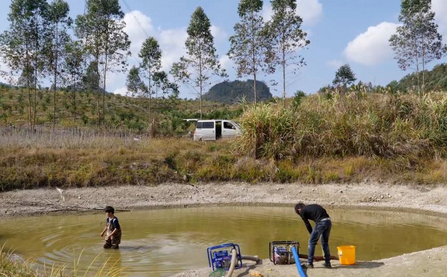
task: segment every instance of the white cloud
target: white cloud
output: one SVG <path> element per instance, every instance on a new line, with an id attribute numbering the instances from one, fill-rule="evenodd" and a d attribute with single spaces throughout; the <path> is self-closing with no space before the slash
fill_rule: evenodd
<path id="1" fill-rule="evenodd" d="M 221 41 L 226 40 L 228 36 L 226 32 L 221 28 L 217 26 L 213 25 L 212 25 L 210 29 L 211 29 L 211 33 L 215 39 L 215 41 Z"/>
<path id="2" fill-rule="evenodd" d="M 131 43 L 130 50 L 132 53 L 132 57 L 128 61 L 129 65 L 128 69 L 130 69 L 133 65 L 138 66 L 139 62 L 138 54 L 144 41 L 150 36 L 155 37 L 159 44 L 162 51 L 162 70 L 169 71 L 173 63 L 178 62 L 181 56 L 186 55 L 185 44 L 187 37 L 186 27 L 175 29 L 164 30 L 160 27 L 155 28 L 150 17 L 137 10 L 125 14 L 124 21 L 126 22 L 126 26 L 124 30 L 129 36 Z M 123 86 L 126 81 L 127 73 L 122 73 L 114 72 L 107 75 L 107 89 L 117 94 L 126 95 L 127 89 Z M 226 41 L 228 34 L 220 27 L 212 25 L 211 27 L 211 31 L 216 41 Z"/>
<path id="3" fill-rule="evenodd" d="M 262 16 L 265 22 L 269 21 L 273 15 L 273 12 L 271 4 L 266 4 L 263 6 L 262 15 Z"/>
<path id="4" fill-rule="evenodd" d="M 435 19 L 437 23 L 439 26 L 439 31 L 444 37 L 444 41 L 447 41 L 447 1 L 445 0 L 432 0 L 432 9 L 435 13 Z"/>
<path id="5" fill-rule="evenodd" d="M 223 55 L 219 60 L 220 63 L 222 68 L 227 70 L 227 72 L 233 68 L 234 66 L 234 62 L 230 59 L 228 55 Z"/>
<path id="6" fill-rule="evenodd" d="M 115 89 L 113 93 L 116 94 L 122 95 L 123 96 L 127 96 L 127 93 L 128 91 L 126 87 L 123 87 Z"/>
<path id="7" fill-rule="evenodd" d="M 321 18 L 323 14 L 323 7 L 319 0 L 297 0 L 297 13 L 303 20 L 303 25 L 308 26 L 315 25 Z M 265 21 L 270 20 L 273 14 L 271 4 L 266 4 L 263 8 L 262 15 Z"/>
<path id="8" fill-rule="evenodd" d="M 160 32 L 159 38 L 160 46 L 163 51 L 162 62 L 162 66 L 163 70 L 169 70 L 173 63 L 179 61 L 180 57 L 186 54 L 184 46 L 187 37 L 187 33 L 185 28 L 179 29 L 165 30 Z"/>
<path id="9" fill-rule="evenodd" d="M 330 67 L 334 69 L 339 69 L 344 63 L 343 61 L 337 60 L 330 60 L 329 62 L 328 60 L 326 64 Z"/>
<path id="10" fill-rule="evenodd" d="M 297 14 L 301 16 L 303 19 L 303 25 L 313 25 L 317 23 L 321 18 L 323 14 L 323 9 L 322 4 L 318 1 L 320 0 L 297 0 Z"/>
<path id="11" fill-rule="evenodd" d="M 367 31 L 357 36 L 353 41 L 349 42 L 344 51 L 346 58 L 350 61 L 366 65 L 372 65 L 377 64 L 392 57 L 393 52 L 389 44 L 389 38 L 396 32 L 396 28 L 400 25 L 388 22 L 383 22 L 378 25 L 369 27 Z"/>
<path id="12" fill-rule="evenodd" d="M 138 66 L 139 62 L 138 54 L 144 41 L 150 36 L 154 37 L 158 40 L 160 47 L 163 52 L 162 59 L 162 69 L 168 71 L 173 63 L 179 60 L 181 56 L 185 54 L 183 47 L 187 36 L 186 29 L 170 30 L 163 30 L 160 28 L 154 28 L 151 18 L 150 18 L 141 12 L 136 10 L 125 14 L 124 21 L 126 22 L 126 26 L 124 30 L 129 36 L 131 42 L 130 51 L 132 52 L 132 56 L 128 61 L 129 65 L 128 69 L 130 69 L 133 65 Z M 107 88 L 114 89 L 114 93 L 125 95 L 127 89 L 121 86 L 125 84 L 127 73 L 122 73 L 115 72 L 108 74 L 107 83 Z"/>
<path id="13" fill-rule="evenodd" d="M 130 49 L 132 53 L 133 57 L 137 57 L 143 43 L 149 36 L 154 36 L 154 28 L 152 24 L 152 20 L 141 12 L 137 10 L 130 12 L 125 14 L 124 19 L 126 26 L 124 30 L 129 36 L 130 42 L 131 40 L 131 45 Z"/>

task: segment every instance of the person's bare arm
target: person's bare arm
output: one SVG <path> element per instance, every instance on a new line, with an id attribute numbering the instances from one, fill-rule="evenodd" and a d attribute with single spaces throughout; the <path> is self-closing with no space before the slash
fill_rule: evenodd
<path id="1" fill-rule="evenodd" d="M 116 233 L 118 229 L 116 227 L 112 232 L 107 238 L 108 239 L 109 239 Z"/>
<path id="2" fill-rule="evenodd" d="M 103 237 L 105 232 L 106 232 L 107 228 L 107 225 L 101 233 L 100 236 Z"/>

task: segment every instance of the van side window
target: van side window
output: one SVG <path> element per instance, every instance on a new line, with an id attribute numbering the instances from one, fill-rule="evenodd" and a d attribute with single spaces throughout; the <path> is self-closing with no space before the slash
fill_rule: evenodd
<path id="1" fill-rule="evenodd" d="M 235 129 L 235 127 L 229 122 L 224 122 L 224 128 L 227 129 Z"/>
<path id="2" fill-rule="evenodd" d="M 196 127 L 198 129 L 202 129 L 203 128 L 203 124 L 202 123 L 204 122 L 197 122 Z"/>
<path id="3" fill-rule="evenodd" d="M 206 129 L 214 129 L 214 122 L 203 122 L 203 127 L 201 128 Z"/>

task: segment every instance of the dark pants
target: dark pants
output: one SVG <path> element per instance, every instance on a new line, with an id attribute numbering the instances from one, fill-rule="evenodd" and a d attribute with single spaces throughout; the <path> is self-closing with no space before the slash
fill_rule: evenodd
<path id="1" fill-rule="evenodd" d="M 332 224 L 330 220 L 324 220 L 326 221 L 321 221 L 316 224 L 312 232 L 309 240 L 308 251 L 308 262 L 309 264 L 313 264 L 313 260 L 315 251 L 315 247 L 320 237 L 321 237 L 321 243 L 323 248 L 324 256 L 326 264 L 330 264 L 330 252 L 328 242 L 329 244 L 329 238 L 331 230 Z"/>

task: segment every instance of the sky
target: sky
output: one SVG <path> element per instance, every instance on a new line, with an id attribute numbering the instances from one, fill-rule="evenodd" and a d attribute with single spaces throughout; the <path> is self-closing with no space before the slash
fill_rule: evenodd
<path id="1" fill-rule="evenodd" d="M 336 70 L 342 65 L 349 63 L 358 80 L 376 85 L 386 85 L 393 80 L 398 80 L 412 71 L 403 72 L 399 69 L 388 41 L 399 24 L 400 0 L 297 0 L 298 13 L 303 19 L 303 30 L 308 33 L 308 38 L 311 42 L 308 48 L 299 52 L 305 59 L 307 66 L 300 69 L 297 75 L 288 75 L 287 96 L 292 96 L 296 91 L 301 90 L 308 94 L 316 92 L 320 88 L 333 82 Z M 186 31 L 192 14 L 198 6 L 202 7 L 211 22 L 215 45 L 222 65 L 228 72 L 230 81 L 237 79 L 234 63 L 226 56 L 230 47 L 229 38 L 233 33 L 234 24 L 239 21 L 237 10 L 239 0 L 119 0 L 125 16 L 126 27 L 125 31 L 130 35 L 132 56 L 128 61 L 130 66 L 139 64 L 138 53 L 144 40 L 149 36 L 156 37 L 163 52 L 162 65 L 164 70 L 168 71 L 173 63 L 178 61 L 185 53 L 184 44 L 187 37 Z M 436 15 L 439 31 L 447 43 L 447 0 L 432 0 L 432 8 Z M 124 95 L 126 91 L 126 74 L 111 73 L 108 77 L 107 90 Z M 0 33 L 9 28 L 7 17 L 11 0 L 0 0 Z M 84 0 L 66 0 L 70 6 L 70 16 L 74 18 L 84 12 Z M 180 94 L 181 98 L 196 98 L 195 91 L 182 85 Z M 262 75 L 258 78 L 270 85 L 272 80 L 281 82 L 281 74 L 267 75 Z M 271 13 L 270 0 L 264 0 L 262 15 L 267 21 Z M 282 94 L 280 86 L 274 87 L 270 90 L 275 97 Z M 446 61 L 445 56 L 442 60 L 433 62 L 430 66 Z M 0 70 L 7 70 L 4 64 L 0 61 Z"/>

